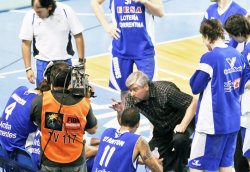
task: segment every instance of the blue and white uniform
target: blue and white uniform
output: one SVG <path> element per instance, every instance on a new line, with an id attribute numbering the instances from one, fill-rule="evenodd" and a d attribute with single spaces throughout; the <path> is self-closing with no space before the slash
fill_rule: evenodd
<path id="1" fill-rule="evenodd" d="M 36 131 L 37 127 L 30 119 L 30 110 L 33 99 L 37 96 L 37 93 L 33 90 L 31 90 L 24 86 L 21 86 L 14 91 L 9 99 L 7 104 L 3 112 L 2 117 L 0 123 L 0 139 L 8 151 L 13 151 L 15 147 L 20 147 L 24 148 L 25 146 L 26 140 L 29 134 Z"/>
<path id="2" fill-rule="evenodd" d="M 41 150 L 40 143 L 41 133 L 39 129 L 38 128 L 34 138 L 32 147 L 31 151 L 32 149 L 31 153 L 32 157 L 38 168 L 40 168 L 40 148 Z"/>
<path id="3" fill-rule="evenodd" d="M 109 128 L 104 131 L 102 135 L 101 140 L 95 160 L 92 170 L 92 172 L 100 171 L 121 172 L 135 172 L 137 168 L 138 164 L 137 163 L 137 158 L 134 162 L 133 159 L 133 154 L 135 146 L 140 136 L 136 134 L 129 132 L 120 133 L 120 132 L 113 128 Z"/>
<path id="4" fill-rule="evenodd" d="M 121 30 L 120 36 L 119 40 L 113 39 L 112 44 L 112 65 L 110 79 L 110 87 L 119 90 L 126 91 L 127 87 L 125 86 L 125 82 L 129 74 L 131 74 L 133 70 L 133 64 L 136 64 L 137 68 L 145 73 L 152 80 L 155 76 L 155 65 L 154 32 L 154 19 L 152 15 L 147 10 L 143 4 L 129 0 L 122 1 L 116 0 L 110 0 L 110 8 L 112 15 L 112 21 L 117 28 Z"/>
<path id="5" fill-rule="evenodd" d="M 242 96 L 241 103 L 241 110 L 242 114 L 241 119 L 241 130 L 243 145 L 243 155 L 248 158 L 250 157 L 250 90 L 245 88 L 244 93 Z M 248 41 L 245 46 L 244 52 L 244 56 L 250 65 L 250 41 Z"/>
<path id="6" fill-rule="evenodd" d="M 247 13 L 247 11 L 236 3 L 232 1 L 231 1 L 225 9 L 219 12 L 218 3 L 213 4 L 209 6 L 209 7 L 206 11 L 205 15 L 203 19 L 203 21 L 206 19 L 218 19 L 224 26 L 224 24 L 229 17 L 235 14 L 239 14 L 246 15 Z M 225 38 L 224 42 L 229 45 L 235 48 L 237 47 L 238 43 L 230 37 L 228 33 L 227 34 L 225 30 Z"/>
<path id="7" fill-rule="evenodd" d="M 196 129 L 193 141 L 189 164 L 189 166 L 196 169 L 211 170 L 218 170 L 219 167 L 227 167 L 232 165 L 236 141 L 237 132 L 240 128 L 240 119 L 241 113 L 240 96 L 242 93 L 242 78 L 244 71 L 245 64 L 244 57 L 235 49 L 225 44 L 221 45 L 218 45 L 211 51 L 204 54 L 201 58 L 198 68 L 190 80 L 190 85 L 193 93 L 196 94 L 200 93 L 196 114 Z"/>

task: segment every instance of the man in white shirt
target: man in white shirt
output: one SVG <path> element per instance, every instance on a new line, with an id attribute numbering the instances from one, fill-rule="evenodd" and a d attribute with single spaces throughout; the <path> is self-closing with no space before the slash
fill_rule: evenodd
<path id="1" fill-rule="evenodd" d="M 72 48 L 71 39 L 71 35 L 73 35 L 75 39 L 76 46 L 80 63 L 85 63 L 84 54 L 84 41 L 82 32 L 83 28 L 81 24 L 73 10 L 68 6 L 64 4 L 56 2 L 55 0 L 31 0 L 31 4 L 33 9 L 28 12 L 25 16 L 23 22 L 20 32 L 19 37 L 22 41 L 22 52 L 25 66 L 26 70 L 26 75 L 29 82 L 34 84 L 36 79 L 36 85 L 43 79 L 43 72 L 50 61 L 55 61 L 62 60 L 71 65 L 71 57 L 75 54 Z M 31 67 L 31 47 L 33 41 L 33 56 L 35 57 L 36 61 L 37 76 L 35 78 L 35 74 Z"/>

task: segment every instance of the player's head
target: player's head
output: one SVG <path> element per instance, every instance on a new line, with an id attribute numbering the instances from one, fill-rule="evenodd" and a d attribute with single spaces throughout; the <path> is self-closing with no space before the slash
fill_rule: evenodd
<path id="1" fill-rule="evenodd" d="M 240 14 L 235 14 L 237 15 L 233 15 L 228 18 L 225 23 L 224 26 L 225 29 L 232 38 L 238 42 L 244 42 L 248 40 L 246 39 L 250 37 L 250 23 L 246 17 Z"/>
<path id="2" fill-rule="evenodd" d="M 132 128 L 137 129 L 139 127 L 140 115 L 139 111 L 135 108 L 127 108 L 129 109 L 125 109 L 122 114 L 121 117 L 121 126 L 129 127 Z"/>
<path id="3" fill-rule="evenodd" d="M 44 78 L 46 78 L 48 82 L 48 83 L 52 84 L 53 87 L 63 87 L 68 88 L 69 85 L 71 80 L 71 66 L 66 63 L 62 61 L 58 61 L 53 63 L 54 62 L 49 63 L 44 72 Z"/>
<path id="4" fill-rule="evenodd" d="M 56 6 L 56 4 L 55 0 L 31 0 L 31 3 L 32 7 L 36 13 L 40 18 L 46 18 L 53 14 L 55 10 Z"/>
<path id="5" fill-rule="evenodd" d="M 200 27 L 200 32 L 202 35 L 203 40 L 205 45 L 207 46 L 210 51 L 211 49 L 211 44 L 216 43 L 214 42 L 220 39 L 224 40 L 224 30 L 220 21 L 216 19 L 208 19 L 203 21 Z"/>
<path id="6" fill-rule="evenodd" d="M 46 79 L 43 79 L 39 84 L 36 89 L 35 87 L 35 90 L 39 91 L 41 93 L 43 93 L 45 91 L 49 91 L 50 89 L 50 85 L 47 81 Z"/>

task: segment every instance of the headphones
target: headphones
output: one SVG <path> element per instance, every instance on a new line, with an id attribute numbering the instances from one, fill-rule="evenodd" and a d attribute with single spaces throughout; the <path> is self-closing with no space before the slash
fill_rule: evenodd
<path id="1" fill-rule="evenodd" d="M 48 82 L 48 83 L 54 85 L 52 86 L 57 86 L 64 87 L 64 83 L 66 82 L 66 86 L 68 86 L 70 82 L 71 78 L 71 71 L 72 69 L 70 65 L 63 61 L 50 61 L 46 67 L 44 71 L 43 76 Z M 68 81 L 65 81 L 66 80 Z"/>
<path id="2" fill-rule="evenodd" d="M 51 68 L 53 67 L 54 63 L 53 61 L 50 61 L 46 67 L 43 73 L 44 80 L 45 78 L 49 84 L 51 84 L 50 80 Z"/>

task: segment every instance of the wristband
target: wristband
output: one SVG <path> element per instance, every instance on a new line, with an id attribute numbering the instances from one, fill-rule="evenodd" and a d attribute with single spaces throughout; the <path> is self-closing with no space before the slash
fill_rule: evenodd
<path id="1" fill-rule="evenodd" d="M 33 68 L 30 67 L 26 68 L 26 72 L 30 71 L 28 70 L 33 70 L 31 69 Z"/>
<path id="2" fill-rule="evenodd" d="M 86 59 L 84 58 L 79 58 L 78 62 L 81 63 L 86 63 Z"/>

